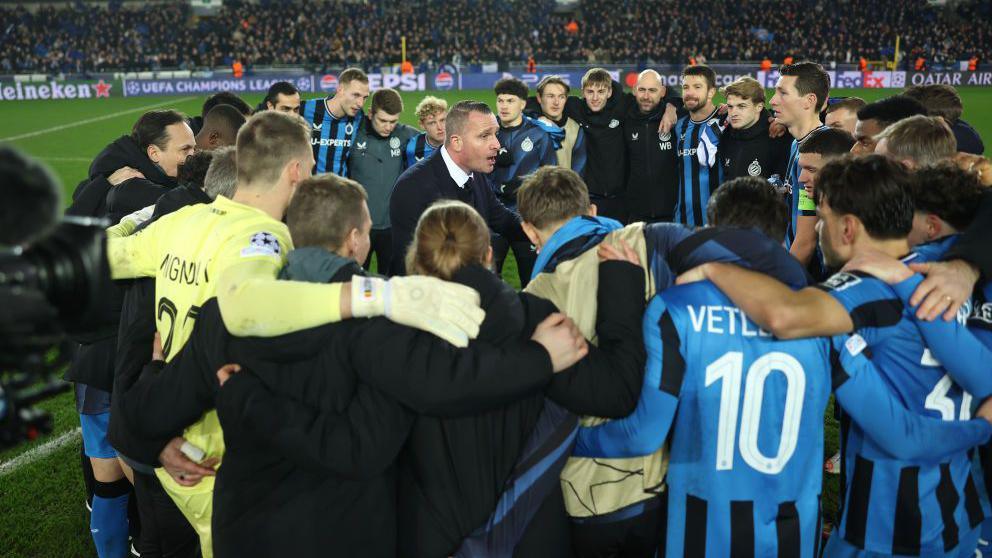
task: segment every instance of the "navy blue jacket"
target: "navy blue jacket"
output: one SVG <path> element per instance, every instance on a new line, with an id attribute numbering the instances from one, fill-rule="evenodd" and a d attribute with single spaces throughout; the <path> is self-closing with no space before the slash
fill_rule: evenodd
<path id="1" fill-rule="evenodd" d="M 405 275 L 405 255 L 420 217 L 429 206 L 438 199 L 450 199 L 462 201 L 474 207 L 487 223 L 491 231 L 506 237 L 510 241 L 527 241 L 520 224 L 519 217 L 498 200 L 488 178 L 481 173 L 474 173 L 465 188 L 460 188 L 451 177 L 439 149 L 428 158 L 407 170 L 397 179 L 390 202 L 390 218 L 392 225 L 392 243 L 394 256 L 389 275 Z"/>

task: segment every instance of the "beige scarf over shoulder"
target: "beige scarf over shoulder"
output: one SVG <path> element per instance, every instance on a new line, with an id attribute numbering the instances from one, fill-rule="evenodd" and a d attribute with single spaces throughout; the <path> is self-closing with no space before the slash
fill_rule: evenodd
<path id="1" fill-rule="evenodd" d="M 585 517 L 607 514 L 649 498 L 664 490 L 663 480 L 668 461 L 667 447 L 649 456 L 619 459 L 598 459 L 570 457 L 561 475 L 562 488 L 567 512 L 571 517 Z M 591 249 L 578 257 L 559 264 L 553 273 L 542 273 L 530 282 L 524 291 L 549 300 L 572 319 L 587 338 L 594 344 L 598 343 L 595 328 L 597 311 L 598 269 L 599 261 L 596 249 Z M 621 240 L 635 250 L 645 271 L 645 301 L 655 294 L 655 286 L 649 273 L 642 223 L 636 223 L 608 234 L 604 241 L 619 248 Z M 594 426 L 609 420 L 597 417 L 582 417 L 581 426 Z"/>

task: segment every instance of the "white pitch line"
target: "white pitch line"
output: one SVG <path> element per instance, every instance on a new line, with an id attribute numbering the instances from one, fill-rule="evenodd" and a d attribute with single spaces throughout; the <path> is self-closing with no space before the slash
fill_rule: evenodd
<path id="1" fill-rule="evenodd" d="M 0 478 L 16 471 L 22 467 L 46 457 L 57 450 L 66 445 L 73 442 L 81 436 L 81 427 L 76 428 L 64 433 L 58 437 L 30 450 L 29 450 L 6 462 L 0 464 Z"/>
<path id="2" fill-rule="evenodd" d="M 128 114 L 145 111 L 156 108 L 171 105 L 177 104 L 196 98 L 191 96 L 160 103 L 135 108 L 117 112 L 48 128 L 4 138 L 0 138 L 0 142 L 14 141 L 42 135 L 84 125 L 115 118 Z"/>

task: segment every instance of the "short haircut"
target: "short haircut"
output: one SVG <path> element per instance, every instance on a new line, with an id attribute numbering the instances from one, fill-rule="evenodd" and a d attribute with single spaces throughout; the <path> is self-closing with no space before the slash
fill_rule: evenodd
<path id="1" fill-rule="evenodd" d="M 708 222 L 716 226 L 728 226 L 758 229 L 769 238 L 778 241 L 785 237 L 787 225 L 789 221 L 789 209 L 784 199 L 770 183 L 758 177 L 747 176 L 733 179 L 721 185 L 709 199 L 706 209 Z"/>
<path id="2" fill-rule="evenodd" d="M 896 122 L 911 116 L 928 114 L 925 108 L 919 101 L 904 95 L 895 95 L 875 102 L 869 103 L 857 112 L 858 119 L 862 121 L 869 120 L 876 120 L 882 129 Z"/>
<path id="3" fill-rule="evenodd" d="M 957 141 L 950 127 L 941 117 L 917 115 L 893 123 L 876 136 L 877 141 L 886 140 L 888 153 L 900 160 L 908 159 L 914 162 L 918 167 L 932 165 L 955 156 L 957 152 Z"/>
<path id="4" fill-rule="evenodd" d="M 882 155 L 870 154 L 859 157 L 847 155 L 828 162 L 818 173 L 814 198 L 818 206 L 824 199 L 834 212 L 841 215 L 853 215 L 860 220 L 868 234 L 879 240 L 888 240 L 906 238 L 912 228 L 914 206 L 910 192 L 912 176 L 904 166 Z"/>
<path id="5" fill-rule="evenodd" d="M 497 81 L 494 86 L 494 92 L 497 96 L 505 94 L 516 96 L 522 100 L 526 100 L 528 96 L 529 90 L 526 84 L 522 81 L 516 78 L 504 78 Z"/>
<path id="6" fill-rule="evenodd" d="M 485 265 L 490 243 L 490 232 L 485 221 L 474 208 L 463 202 L 450 200 L 441 200 L 436 202 L 425 211 L 418 220 L 413 240 L 405 256 L 406 268 L 409 273 L 427 275 L 447 280 L 451 279 L 458 270 L 470 265 Z"/>
<path id="7" fill-rule="evenodd" d="M 517 193 L 517 208 L 522 220 L 539 229 L 543 229 L 550 225 L 568 220 L 576 216 L 587 214 L 590 204 L 588 189 L 581 177 L 571 169 L 553 166 L 544 166 L 525 178 Z"/>
<path id="8" fill-rule="evenodd" d="M 817 131 L 800 144 L 798 149 L 799 153 L 809 153 L 818 154 L 825 158 L 830 158 L 843 155 L 849 153 L 855 142 L 854 138 L 844 130 L 833 128 L 828 128 Z"/>
<path id="9" fill-rule="evenodd" d="M 489 115 L 493 114 L 489 106 L 483 102 L 471 100 L 464 100 L 458 102 L 451 107 L 448 112 L 445 126 L 446 130 L 446 140 L 456 135 L 460 135 L 464 132 L 470 113 L 474 112 Z"/>
<path id="10" fill-rule="evenodd" d="M 979 178 L 974 174 L 963 169 L 951 162 L 943 162 L 938 164 L 920 169 L 913 175 L 911 192 L 916 211 L 934 214 L 959 231 L 965 230 L 972 222 L 979 206 L 984 190 Z"/>
<path id="11" fill-rule="evenodd" d="M 391 115 L 397 115 L 402 113 L 404 107 L 402 99 L 400 95 L 395 89 L 389 88 L 385 88 L 375 91 L 371 96 L 371 104 L 370 113 L 374 113 L 381 111 Z"/>
<path id="12" fill-rule="evenodd" d="M 423 121 L 431 117 L 441 113 L 445 113 L 448 109 L 448 104 L 446 100 L 431 96 L 425 96 L 417 105 L 415 109 L 415 115 L 419 121 Z"/>
<path id="13" fill-rule="evenodd" d="M 284 166 L 294 159 L 304 157 L 311 150 L 309 125 L 297 114 L 291 114 L 274 111 L 263 111 L 251 117 L 238 133 L 237 140 L 237 163 L 239 184 L 274 185 L 278 180 Z"/>
<path id="14" fill-rule="evenodd" d="M 353 81 L 356 81 L 367 84 L 369 83 L 369 79 L 366 73 L 360 69 L 352 67 L 346 69 L 339 74 L 338 78 L 339 90 Z"/>
<path id="15" fill-rule="evenodd" d="M 237 154 L 235 146 L 226 146 L 214 150 L 212 160 L 204 178 L 203 185 L 204 192 L 212 199 L 216 199 L 219 195 L 231 199 L 235 193 L 237 185 Z"/>
<path id="16" fill-rule="evenodd" d="M 203 119 L 203 129 L 213 128 L 223 132 L 232 138 L 236 137 L 237 133 L 247 120 L 245 116 L 234 107 L 226 104 L 216 105 Z"/>
<path id="17" fill-rule="evenodd" d="M 830 101 L 829 99 L 826 109 L 826 113 L 829 114 L 842 109 L 848 110 L 856 114 L 862 108 L 868 103 L 865 100 L 859 97 L 848 97 Z"/>
<path id="18" fill-rule="evenodd" d="M 56 177 L 44 163 L 27 155 L 11 145 L 0 145 L 0 194 L 5 200 L 16 199 L 16 204 L 8 201 L 0 205 L 0 246 L 12 247 L 31 242 L 40 238 L 56 224 L 62 213 L 62 188 Z"/>
<path id="19" fill-rule="evenodd" d="M 192 154 L 183 162 L 178 166 L 177 181 L 177 185 L 182 186 L 203 189 L 205 177 L 213 157 L 213 151 L 200 151 Z"/>
<path id="20" fill-rule="evenodd" d="M 681 74 L 683 78 L 687 76 L 701 76 L 706 80 L 708 89 L 716 89 L 716 75 L 713 69 L 705 65 L 699 64 L 685 67 Z"/>
<path id="21" fill-rule="evenodd" d="M 763 105 L 765 101 L 765 94 L 764 89 L 756 79 L 748 76 L 737 78 L 735 81 L 723 88 L 723 93 L 726 98 L 732 95 L 749 100 L 756 105 Z"/>
<path id="22" fill-rule="evenodd" d="M 907 88 L 904 95 L 915 99 L 925 106 L 928 115 L 943 117 L 950 124 L 956 123 L 963 114 L 963 102 L 957 90 L 952 86 L 944 84 L 931 84 L 914 86 Z"/>
<path id="23" fill-rule="evenodd" d="M 131 136 L 141 150 L 146 150 L 148 146 L 154 145 L 161 149 L 165 149 L 170 139 L 167 129 L 168 126 L 181 123 L 187 123 L 186 115 L 174 110 L 154 110 L 145 113 L 136 121 L 132 129 Z"/>
<path id="24" fill-rule="evenodd" d="M 354 229 L 360 229 L 363 225 L 365 213 L 362 208 L 367 199 L 367 192 L 358 182 L 330 173 L 326 173 L 303 180 L 298 185 L 286 213 L 286 221 L 295 247 L 317 246 L 336 250 L 342 246 L 348 234 Z"/>
<path id="25" fill-rule="evenodd" d="M 215 106 L 222 104 L 226 104 L 234 107 L 245 116 L 251 116 L 253 111 L 250 105 L 238 96 L 230 92 L 219 92 L 207 98 L 202 107 L 201 117 L 205 117 Z"/>
<path id="26" fill-rule="evenodd" d="M 564 88 L 564 93 L 567 95 L 570 91 L 570 86 L 560 77 L 556 75 L 549 75 L 542 79 L 539 83 L 536 88 L 538 96 L 542 96 L 547 85 L 558 85 Z"/>
<path id="27" fill-rule="evenodd" d="M 278 95 L 290 96 L 299 94 L 299 90 L 291 83 L 286 81 L 279 81 L 272 84 L 268 90 L 264 101 L 274 104 L 277 102 Z"/>
<path id="28" fill-rule="evenodd" d="M 581 86 L 583 89 L 592 85 L 597 85 L 612 86 L 613 79 L 610 73 L 605 68 L 592 68 L 583 75 L 581 82 Z"/>
<path id="29" fill-rule="evenodd" d="M 781 76 L 793 76 L 797 78 L 795 84 L 798 93 L 801 97 L 813 93 L 817 99 L 815 109 L 818 113 L 827 101 L 829 96 L 830 80 L 829 75 L 820 64 L 809 61 L 801 61 L 796 63 L 781 66 L 779 70 Z"/>

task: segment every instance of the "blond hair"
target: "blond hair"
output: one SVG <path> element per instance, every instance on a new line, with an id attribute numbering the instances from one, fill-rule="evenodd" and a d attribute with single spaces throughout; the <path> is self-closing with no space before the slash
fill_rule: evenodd
<path id="1" fill-rule="evenodd" d="M 445 113 L 448 109 L 448 104 L 445 100 L 432 96 L 426 96 L 418 103 L 415 109 L 415 115 L 419 121 L 423 121 L 435 115 Z"/>
<path id="2" fill-rule="evenodd" d="M 474 208 L 463 202 L 450 200 L 441 200 L 433 204 L 421 215 L 416 228 L 413 241 L 406 255 L 407 273 L 433 276 L 449 281 L 458 270 L 472 264 L 485 265 L 490 245 L 490 232 L 484 220 Z"/>
<path id="3" fill-rule="evenodd" d="M 957 144 L 955 136 L 944 119 L 938 116 L 915 115 L 898 121 L 890 125 L 875 137 L 877 141 L 886 140 L 888 153 L 897 158 L 911 160 L 918 166 L 928 166 L 953 157 L 957 151 Z"/>

